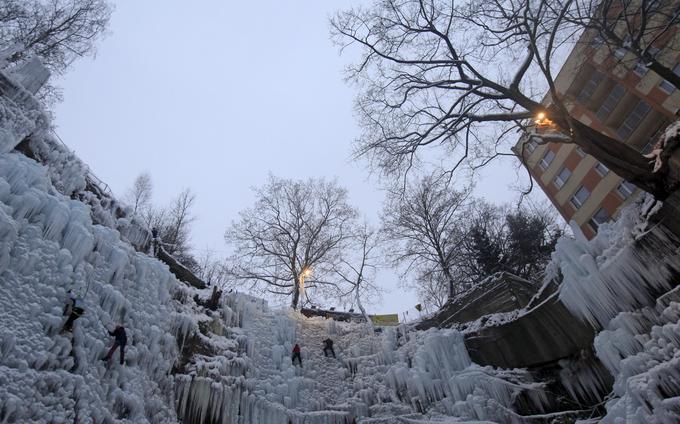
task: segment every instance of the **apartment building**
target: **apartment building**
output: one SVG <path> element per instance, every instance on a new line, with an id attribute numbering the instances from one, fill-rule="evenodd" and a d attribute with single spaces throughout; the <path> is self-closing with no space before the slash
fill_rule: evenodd
<path id="1" fill-rule="evenodd" d="M 612 51 L 600 37 L 586 33 L 570 54 L 556 78 L 556 86 L 572 116 L 588 126 L 631 145 L 643 152 L 648 151 L 658 135 L 674 117 L 680 106 L 680 91 L 646 67 L 631 54 L 622 49 Z M 588 155 L 574 144 L 552 143 L 540 145 L 523 135 L 513 149 L 517 155 L 522 153 L 531 174 L 567 222 L 574 221 L 588 239 L 594 237 L 599 225 L 616 216 L 621 207 L 629 202 L 638 194 L 635 186 L 625 181 L 593 157 Z M 674 33 L 659 41 L 657 57 L 660 61 L 680 75 L 680 33 Z M 549 104 L 551 99 L 547 95 L 544 103 Z"/>

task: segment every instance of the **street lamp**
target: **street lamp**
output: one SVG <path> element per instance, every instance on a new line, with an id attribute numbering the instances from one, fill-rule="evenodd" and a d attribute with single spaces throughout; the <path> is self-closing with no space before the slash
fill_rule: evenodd
<path id="1" fill-rule="evenodd" d="M 299 286 L 300 293 L 304 293 L 304 282 L 307 277 L 311 276 L 312 272 L 311 268 L 307 268 L 309 267 L 303 269 L 299 275 L 299 282 L 300 288 Z"/>
<path id="2" fill-rule="evenodd" d="M 552 121 L 551 120 L 547 118 L 547 116 L 545 112 L 539 112 L 536 116 L 534 121 L 536 125 L 541 126 L 552 125 Z"/>

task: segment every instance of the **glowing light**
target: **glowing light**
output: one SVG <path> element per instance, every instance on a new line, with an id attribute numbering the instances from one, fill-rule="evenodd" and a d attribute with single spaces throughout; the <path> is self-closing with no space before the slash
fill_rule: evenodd
<path id="1" fill-rule="evenodd" d="M 552 125 L 552 120 L 548 119 L 545 112 L 540 112 L 536 115 L 536 119 L 534 121 L 536 125 L 543 126 L 548 126 Z"/>
<path id="2" fill-rule="evenodd" d="M 305 288 L 304 283 L 306 278 L 310 276 L 311 276 L 312 272 L 311 268 L 304 268 L 299 275 L 299 287 L 300 293 L 304 293 Z"/>

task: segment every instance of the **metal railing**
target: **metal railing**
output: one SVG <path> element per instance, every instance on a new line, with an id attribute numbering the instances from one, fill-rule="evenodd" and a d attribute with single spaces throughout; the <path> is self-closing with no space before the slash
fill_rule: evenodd
<path id="1" fill-rule="evenodd" d="M 103 181 L 90 169 L 89 165 L 87 165 L 87 173 L 85 177 L 89 180 L 89 182 L 96 186 L 101 192 L 113 197 L 113 193 L 108 184 Z M 59 142 L 70 151 L 75 154 L 75 152 L 71 149 L 56 132 L 54 129 L 50 129 L 52 133 Z"/>

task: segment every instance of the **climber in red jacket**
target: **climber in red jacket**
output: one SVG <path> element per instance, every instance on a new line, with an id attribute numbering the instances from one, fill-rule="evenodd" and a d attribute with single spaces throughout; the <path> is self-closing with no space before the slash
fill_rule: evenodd
<path id="1" fill-rule="evenodd" d="M 295 345 L 292 352 L 292 362 L 293 366 L 295 363 L 296 357 L 298 361 L 301 368 L 302 368 L 301 350 L 298 344 L 295 344 Z"/>

